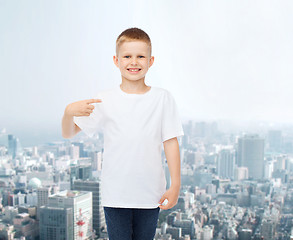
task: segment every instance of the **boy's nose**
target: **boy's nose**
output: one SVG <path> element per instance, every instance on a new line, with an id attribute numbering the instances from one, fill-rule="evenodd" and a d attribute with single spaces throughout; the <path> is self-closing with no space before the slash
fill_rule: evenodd
<path id="1" fill-rule="evenodd" d="M 133 65 L 137 65 L 137 59 L 135 58 L 133 58 L 131 64 Z"/>

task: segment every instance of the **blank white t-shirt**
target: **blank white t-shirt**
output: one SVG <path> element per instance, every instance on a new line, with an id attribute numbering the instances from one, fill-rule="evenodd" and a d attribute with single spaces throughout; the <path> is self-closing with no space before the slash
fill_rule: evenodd
<path id="1" fill-rule="evenodd" d="M 90 137 L 99 132 L 104 134 L 104 148 L 101 177 L 101 205 L 111 207 L 138 208 L 155 208 L 159 206 L 159 201 L 166 190 L 166 181 L 161 159 L 162 147 L 162 142 L 172 138 L 184 135 L 177 107 L 173 97 L 170 92 L 162 88 L 157 87 L 153 87 L 147 92 L 143 94 L 130 94 L 122 91 L 119 86 L 112 89 L 103 91 L 97 94 L 95 98 L 103 100 L 101 103 L 94 103 L 95 108 L 90 116 L 74 117 L 74 122 Z"/>

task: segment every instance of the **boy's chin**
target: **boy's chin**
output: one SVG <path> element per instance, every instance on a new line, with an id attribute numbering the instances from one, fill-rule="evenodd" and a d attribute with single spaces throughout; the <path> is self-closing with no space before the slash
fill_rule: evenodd
<path id="1" fill-rule="evenodd" d="M 137 78 L 133 76 L 134 77 L 130 77 L 126 76 L 128 77 L 123 77 L 121 78 L 127 81 L 133 82 L 140 81 L 145 79 L 145 76 L 138 78 Z"/>

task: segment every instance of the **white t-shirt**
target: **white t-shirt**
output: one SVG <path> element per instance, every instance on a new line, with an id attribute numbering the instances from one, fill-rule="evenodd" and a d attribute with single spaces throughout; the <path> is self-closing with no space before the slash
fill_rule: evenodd
<path id="1" fill-rule="evenodd" d="M 119 86 L 112 89 L 103 91 L 97 94 L 96 98 L 102 100 L 102 103 L 94 103 L 95 108 L 90 116 L 74 117 L 74 121 L 90 138 L 95 133 L 100 132 L 104 134 L 104 148 L 101 177 L 101 205 L 111 207 L 138 208 L 155 208 L 159 206 L 159 201 L 166 190 L 166 181 L 161 159 L 162 147 L 162 142 L 172 138 L 184 135 L 182 126 L 176 104 L 172 95 L 167 90 L 157 87 L 153 87 L 147 92 L 143 94 L 130 94 L 122 91 Z"/>

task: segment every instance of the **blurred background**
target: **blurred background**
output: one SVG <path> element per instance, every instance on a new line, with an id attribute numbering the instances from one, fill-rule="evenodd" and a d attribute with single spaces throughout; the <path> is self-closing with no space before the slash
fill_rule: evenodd
<path id="1" fill-rule="evenodd" d="M 282 124 L 291 124 L 293 119 L 292 103 L 293 71 L 293 28 L 292 1 L 287 0 L 281 1 L 254 0 L 240 1 L 202 1 L 146 0 L 138 1 L 56 0 L 50 1 L 30 0 L 26 1 L 0 0 L 0 78 L 1 82 L 0 107 L 0 130 L 17 135 L 24 146 L 61 139 L 61 121 L 66 105 L 72 102 L 94 97 L 99 91 L 117 86 L 121 81 L 119 69 L 114 66 L 112 58 L 115 53 L 115 40 L 122 31 L 130 27 L 138 27 L 147 32 L 151 38 L 155 62 L 146 77 L 146 84 L 164 88 L 170 91 L 175 98 L 183 122 L 190 120 L 226 122 L 226 125 L 239 124 L 265 124 L 271 126 Z"/>

